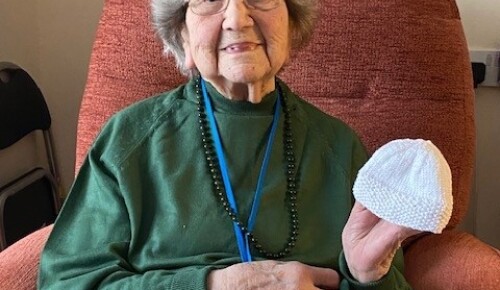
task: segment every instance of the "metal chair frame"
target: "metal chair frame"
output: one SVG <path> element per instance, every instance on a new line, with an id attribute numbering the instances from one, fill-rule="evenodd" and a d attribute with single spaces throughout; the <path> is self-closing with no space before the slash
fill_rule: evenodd
<path id="1" fill-rule="evenodd" d="M 59 174 L 57 169 L 51 130 L 51 117 L 45 100 L 41 91 L 28 73 L 20 68 L 12 67 L 8 67 L 3 69 L 0 68 L 0 151 L 13 145 L 30 133 L 40 130 L 43 135 L 45 151 L 49 170 L 42 167 L 35 167 L 8 184 L 0 188 L 0 251 L 8 246 L 5 235 L 4 208 L 8 199 L 34 182 L 43 178 L 45 178 L 51 185 L 53 204 L 56 215 L 59 211 L 61 206 L 59 187 Z"/>

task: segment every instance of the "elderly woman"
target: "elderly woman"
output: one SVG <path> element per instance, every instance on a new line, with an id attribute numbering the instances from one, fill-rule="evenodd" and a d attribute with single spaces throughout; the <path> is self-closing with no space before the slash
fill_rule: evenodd
<path id="1" fill-rule="evenodd" d="M 171 91 L 136 104 L 115 115 L 104 128 L 90 150 L 44 250 L 40 267 L 39 289 L 360 289 L 411 289 L 402 276 L 402 255 L 398 249 L 401 241 L 414 232 L 378 218 L 353 200 L 352 185 L 358 171 L 367 158 L 360 140 L 346 124 L 321 112 L 295 95 L 276 75 L 286 64 L 292 50 L 303 45 L 311 34 L 315 8 L 315 0 L 152 0 L 155 24 L 167 52 L 174 55 L 182 71 L 192 77 L 188 83 Z"/>

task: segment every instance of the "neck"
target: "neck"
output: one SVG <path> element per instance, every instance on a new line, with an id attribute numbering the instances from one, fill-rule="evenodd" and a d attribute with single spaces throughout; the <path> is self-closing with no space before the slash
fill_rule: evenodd
<path id="1" fill-rule="evenodd" d="M 205 79 L 212 84 L 216 90 L 220 93 L 225 97 L 231 100 L 240 101 L 245 101 L 256 104 L 260 103 L 265 95 L 275 90 L 275 82 L 274 78 L 264 81 L 260 81 L 249 83 L 235 83 L 225 80 L 215 80 L 217 81 Z"/>

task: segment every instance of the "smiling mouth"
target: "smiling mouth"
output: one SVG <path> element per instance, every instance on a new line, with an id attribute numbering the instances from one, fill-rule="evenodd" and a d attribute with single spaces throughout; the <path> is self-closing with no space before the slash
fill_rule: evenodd
<path id="1" fill-rule="evenodd" d="M 223 51 L 225 51 L 231 53 L 236 53 L 241 52 L 252 51 L 256 49 L 260 44 L 259 43 L 247 42 L 243 42 L 241 43 L 237 43 L 231 44 L 221 49 Z"/>

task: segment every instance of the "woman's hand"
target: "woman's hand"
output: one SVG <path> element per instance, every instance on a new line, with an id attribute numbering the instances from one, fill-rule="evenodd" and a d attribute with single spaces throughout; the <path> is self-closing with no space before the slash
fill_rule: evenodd
<path id="1" fill-rule="evenodd" d="M 339 275 L 335 270 L 310 266 L 297 262 L 282 262 L 268 260 L 255 262 L 236 264 L 221 270 L 214 270 L 209 274 L 207 282 L 209 290 L 248 290 L 255 289 L 268 290 L 283 289 L 281 290 L 294 289 L 308 290 L 311 289 L 338 289 L 339 285 Z"/>
<path id="2" fill-rule="evenodd" d="M 359 203 L 357 201 L 352 210 L 348 221 L 343 230 L 342 239 L 345 257 L 350 271 L 353 277 L 361 283 L 366 283 L 375 281 L 381 279 L 389 270 L 394 256 L 403 241 L 407 238 L 418 233 L 418 231 L 394 224 L 379 218 Z"/>

